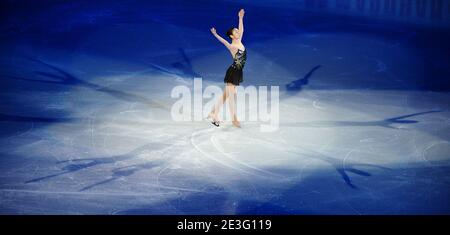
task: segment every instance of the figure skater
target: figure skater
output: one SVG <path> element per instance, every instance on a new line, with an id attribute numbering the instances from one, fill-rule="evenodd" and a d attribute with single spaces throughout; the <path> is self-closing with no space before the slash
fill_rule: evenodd
<path id="1" fill-rule="evenodd" d="M 218 35 L 215 28 L 211 28 L 212 33 L 219 41 L 225 45 L 230 52 L 233 58 L 233 62 L 227 70 L 224 80 L 225 85 L 225 89 L 222 96 L 219 99 L 219 100 L 208 115 L 208 119 L 210 120 L 212 124 L 218 127 L 220 122 L 218 118 L 218 114 L 222 105 L 224 104 L 227 99 L 229 99 L 229 104 L 230 112 L 232 119 L 232 124 L 237 127 L 241 127 L 236 115 L 236 86 L 243 82 L 243 70 L 246 60 L 246 56 L 247 52 L 242 42 L 243 32 L 244 34 L 243 19 L 245 13 L 243 8 L 238 13 L 239 20 L 239 24 L 238 28 L 231 28 L 227 31 L 227 35 L 231 40 L 231 45 L 227 40 L 223 39 L 220 35 Z"/>

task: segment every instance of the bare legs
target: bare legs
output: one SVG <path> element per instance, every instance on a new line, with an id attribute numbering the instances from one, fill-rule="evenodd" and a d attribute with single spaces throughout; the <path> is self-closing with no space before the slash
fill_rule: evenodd
<path id="1" fill-rule="evenodd" d="M 225 89 L 222 97 L 220 97 L 217 103 L 213 108 L 209 114 L 208 117 L 210 117 L 216 122 L 218 122 L 218 113 L 221 107 L 225 102 L 228 97 L 227 89 Z"/>
<path id="2" fill-rule="evenodd" d="M 227 99 L 229 98 L 230 113 L 232 118 L 232 122 L 234 126 L 239 127 L 240 127 L 240 123 L 237 119 L 236 110 L 236 86 L 231 83 L 227 83 L 222 97 L 220 97 L 217 103 L 212 110 L 208 116 L 213 118 L 214 121 L 218 121 L 218 113 L 220 109 Z"/>
<path id="3" fill-rule="evenodd" d="M 226 84 L 228 85 L 226 87 L 229 100 L 230 114 L 232 118 L 232 124 L 237 127 L 240 127 L 240 124 L 238 120 L 237 121 L 236 108 L 236 86 L 232 84 L 230 85 Z"/>

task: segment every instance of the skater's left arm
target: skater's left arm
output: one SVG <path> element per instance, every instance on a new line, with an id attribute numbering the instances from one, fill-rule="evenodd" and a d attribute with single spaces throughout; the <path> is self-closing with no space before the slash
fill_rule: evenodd
<path id="1" fill-rule="evenodd" d="M 245 12 L 244 9 L 241 9 L 238 14 L 239 20 L 239 28 L 240 36 L 240 40 L 242 40 L 243 35 L 244 31 L 243 20 Z"/>
<path id="2" fill-rule="evenodd" d="M 229 42 L 224 39 L 219 35 L 217 33 L 215 28 L 213 28 L 215 27 L 211 28 L 211 33 L 223 44 L 230 50 L 231 50 L 231 46 Z"/>

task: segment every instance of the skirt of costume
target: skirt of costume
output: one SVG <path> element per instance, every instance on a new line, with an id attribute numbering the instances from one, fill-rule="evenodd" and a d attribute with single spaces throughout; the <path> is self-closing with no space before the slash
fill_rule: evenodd
<path id="1" fill-rule="evenodd" d="M 233 67 L 233 65 L 232 65 L 227 69 L 226 74 L 224 80 L 225 83 L 231 83 L 237 86 L 241 83 L 243 82 L 243 70 L 239 68 Z"/>
<path id="2" fill-rule="evenodd" d="M 238 49 L 238 51 L 235 56 L 234 59 L 233 64 L 227 69 L 226 74 L 224 80 L 225 83 L 231 83 L 237 86 L 241 83 L 243 82 L 243 70 L 246 60 L 246 50 L 242 50 Z"/>

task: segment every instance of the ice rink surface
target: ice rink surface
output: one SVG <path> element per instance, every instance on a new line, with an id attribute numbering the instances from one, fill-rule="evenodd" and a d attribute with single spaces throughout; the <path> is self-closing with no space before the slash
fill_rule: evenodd
<path id="1" fill-rule="evenodd" d="M 169 113 L 175 100 L 170 91 L 177 85 L 193 86 L 193 77 L 203 77 L 203 86 L 212 85 L 223 87 L 223 76 L 231 61 L 229 53 L 208 31 L 214 25 L 221 34 L 237 23 L 237 11 L 241 6 L 232 1 L 150 4 L 137 1 L 110 4 L 105 1 L 94 4 L 76 2 L 45 4 L 35 8 L 12 11 L 1 24 L 0 76 L 0 214 L 358 214 L 450 214 L 450 74 L 449 35 L 430 30 L 375 21 L 326 16 L 284 8 L 274 10 L 255 3 L 246 5 L 244 44 L 249 52 L 242 86 L 280 86 L 279 108 L 280 126 L 276 132 L 260 132 L 261 121 L 241 121 L 242 129 L 234 128 L 227 119 L 218 129 L 205 121 L 174 122 Z"/>

